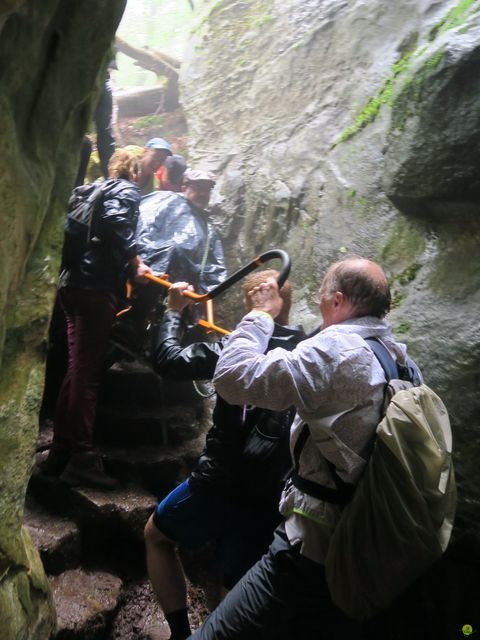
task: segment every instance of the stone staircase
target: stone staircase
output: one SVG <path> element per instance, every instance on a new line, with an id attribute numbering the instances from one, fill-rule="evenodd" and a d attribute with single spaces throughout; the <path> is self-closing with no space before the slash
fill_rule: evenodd
<path id="1" fill-rule="evenodd" d="M 25 523 L 40 554 L 51 585 L 56 608 L 58 628 L 54 639 L 109 640 L 152 640 L 152 629 L 156 629 L 156 638 L 169 636 L 168 628 L 156 602 L 146 575 L 143 529 L 157 502 L 187 476 L 203 447 L 205 433 L 209 426 L 210 404 L 196 394 L 192 384 L 162 379 L 141 362 L 116 363 L 108 371 L 100 391 L 95 434 L 106 471 L 119 480 L 119 488 L 109 492 L 83 487 L 69 487 L 57 479 L 34 471 L 27 492 Z M 202 582 L 212 607 L 218 598 L 216 581 L 211 579 L 212 560 L 208 552 L 201 554 L 182 554 L 187 574 L 195 583 L 189 583 L 192 628 L 198 626 L 207 612 L 204 590 L 197 585 Z M 38 463 L 48 454 L 48 445 L 52 437 L 50 430 L 40 432 Z"/>

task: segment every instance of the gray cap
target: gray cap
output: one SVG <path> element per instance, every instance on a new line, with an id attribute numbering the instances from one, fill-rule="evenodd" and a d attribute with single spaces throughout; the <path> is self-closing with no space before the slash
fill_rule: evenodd
<path id="1" fill-rule="evenodd" d="M 190 168 L 185 171 L 183 178 L 183 182 L 184 184 L 192 182 L 201 181 L 207 181 L 212 183 L 212 186 L 214 186 L 216 182 L 214 175 L 211 173 L 206 171 L 193 169 Z"/>

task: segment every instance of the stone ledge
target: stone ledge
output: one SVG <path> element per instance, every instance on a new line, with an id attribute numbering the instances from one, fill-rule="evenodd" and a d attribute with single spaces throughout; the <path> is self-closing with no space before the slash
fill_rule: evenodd
<path id="1" fill-rule="evenodd" d="M 58 633 L 55 637 L 58 640 L 65 638 L 83 640 L 95 640 L 105 637 L 105 631 L 118 606 L 122 584 L 120 578 L 105 572 L 86 572 L 80 569 L 76 569 L 48 579 L 52 590 L 57 616 Z"/>

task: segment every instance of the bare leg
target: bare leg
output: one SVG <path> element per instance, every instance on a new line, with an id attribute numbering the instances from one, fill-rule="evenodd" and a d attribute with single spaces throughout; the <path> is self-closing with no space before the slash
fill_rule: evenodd
<path id="1" fill-rule="evenodd" d="M 146 555 L 148 572 L 154 592 L 161 607 L 165 614 L 183 609 L 187 607 L 186 582 L 182 566 L 175 547 L 175 543 L 158 530 L 153 521 L 153 515 L 148 520 L 145 530 Z"/>

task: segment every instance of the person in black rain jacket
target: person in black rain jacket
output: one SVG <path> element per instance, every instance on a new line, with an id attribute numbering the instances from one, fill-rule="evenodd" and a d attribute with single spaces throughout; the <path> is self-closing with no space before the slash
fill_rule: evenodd
<path id="1" fill-rule="evenodd" d="M 149 575 L 157 597 L 172 631 L 172 640 L 187 638 L 190 632 L 187 613 L 185 581 L 175 545 L 179 544 L 192 550 L 211 542 L 222 565 L 224 589 L 229 590 L 266 550 L 271 541 L 274 528 L 279 523 L 278 502 L 284 482 L 292 467 L 288 445 L 290 425 L 294 414 L 292 409 L 280 412 L 265 410 L 250 406 L 235 406 L 227 403 L 218 396 L 213 413 L 213 425 L 207 434 L 205 448 L 190 476 L 161 502 L 148 522 L 145 531 Z M 182 348 L 181 341 L 186 328 L 182 319 L 182 311 L 188 303 L 188 298 L 180 294 L 189 286 L 185 283 L 177 283 L 169 289 L 169 307 L 153 332 L 152 360 L 156 371 L 171 378 L 195 380 L 210 379 L 213 375 L 216 363 L 228 337 L 215 342 L 197 342 Z M 291 290 L 288 281 L 280 291 L 284 301 L 284 312 L 277 323 L 268 349 L 280 347 L 292 350 L 305 336 L 302 329 L 287 326 L 291 299 Z M 279 275 L 270 269 L 250 276 L 244 284 L 245 299 L 248 307 L 247 292 L 267 275 Z"/>

